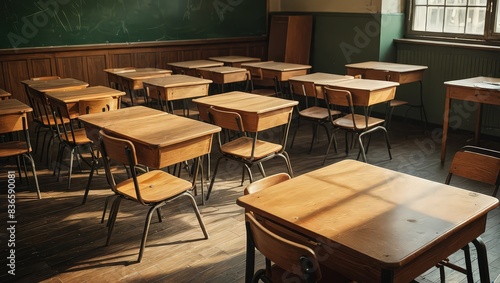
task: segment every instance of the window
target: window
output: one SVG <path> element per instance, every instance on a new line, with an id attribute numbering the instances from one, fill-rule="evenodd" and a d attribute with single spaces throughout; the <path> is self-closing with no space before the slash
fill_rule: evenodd
<path id="1" fill-rule="evenodd" d="M 456 40 L 479 40 L 498 43 L 500 42 L 500 9 L 499 0 L 409 0 L 407 26 L 407 33 L 408 37 L 432 38 L 433 37 L 446 38 Z"/>

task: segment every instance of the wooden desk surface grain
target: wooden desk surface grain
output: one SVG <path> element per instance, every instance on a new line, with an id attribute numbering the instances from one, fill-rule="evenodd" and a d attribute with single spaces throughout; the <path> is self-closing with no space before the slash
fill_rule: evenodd
<path id="1" fill-rule="evenodd" d="M 212 60 L 191 60 L 189 61 L 171 62 L 167 64 L 174 67 L 175 67 L 187 69 L 194 69 L 206 67 L 212 67 L 221 66 L 225 63 L 221 62 L 219 62 Z"/>
<path id="2" fill-rule="evenodd" d="M 119 97 L 125 95 L 125 92 L 103 86 L 94 86 L 86 88 L 77 90 L 65 91 L 54 91 L 47 94 L 47 96 L 51 97 L 63 103 L 74 103 L 79 101 L 83 99 L 94 99 L 110 97 Z"/>
<path id="3" fill-rule="evenodd" d="M 221 62 L 233 64 L 234 63 L 239 63 L 256 62 L 260 62 L 261 60 L 260 58 L 250 57 L 244 56 L 231 55 L 227 56 L 223 56 L 209 57 L 208 59 Z"/>
<path id="4" fill-rule="evenodd" d="M 329 84 L 330 87 L 335 88 L 346 90 L 350 91 L 352 95 L 354 105 L 361 106 L 369 106 L 380 103 L 389 101 L 395 98 L 396 87 L 399 86 L 399 83 L 390 81 L 384 81 L 364 79 L 354 79 L 352 80 L 347 80 L 339 81 Z"/>
<path id="5" fill-rule="evenodd" d="M 370 69 L 388 71 L 405 73 L 403 72 L 411 72 L 415 71 L 424 70 L 428 68 L 427 66 L 417 65 L 413 65 L 397 63 L 386 62 L 370 61 L 365 62 L 348 64 L 345 67 L 349 68 Z"/>
<path id="6" fill-rule="evenodd" d="M 31 107 L 16 99 L 8 99 L 6 100 L 0 100 L 0 115 L 5 115 L 19 113 L 31 112 L 32 108 Z"/>
<path id="7" fill-rule="evenodd" d="M 63 79 L 47 80 L 25 80 L 21 82 L 25 85 L 34 90 L 44 93 L 52 91 L 63 91 L 79 89 L 86 88 L 89 84 L 85 82 L 76 79 L 68 78 L 61 78 Z"/>
<path id="8" fill-rule="evenodd" d="M 204 84 L 209 84 L 213 82 L 210 80 L 197 77 L 179 74 L 158 78 L 155 78 L 144 80 L 143 83 L 146 86 L 155 86 L 167 88 L 170 87 L 175 87 L 188 86 Z"/>
<path id="9" fill-rule="evenodd" d="M 299 176 L 256 193 L 238 198 L 237 203 L 241 206 L 292 230 L 330 247 L 330 264 L 350 268 L 351 276 L 375 276 L 377 269 L 404 269 L 414 262 L 418 262 L 417 266 L 412 266 L 401 273 L 396 273 L 395 277 L 407 282 L 414 278 L 440 260 L 463 246 L 484 232 L 487 213 L 498 206 L 498 199 L 488 196 L 389 170 L 353 160 L 345 160 Z M 458 234 L 466 236 L 457 240 Z M 373 267 L 375 271 L 369 271 Z M 348 277 L 354 280 L 358 278 Z"/>

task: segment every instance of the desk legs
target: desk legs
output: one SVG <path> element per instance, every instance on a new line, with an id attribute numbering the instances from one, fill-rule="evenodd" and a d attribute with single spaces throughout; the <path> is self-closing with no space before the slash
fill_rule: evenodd
<path id="1" fill-rule="evenodd" d="M 449 91 L 448 89 L 447 91 L 445 101 L 445 107 L 443 117 L 443 130 L 442 134 L 441 155 L 441 163 L 444 163 L 446 154 L 446 147 L 448 131 L 449 123 L 449 118 L 451 102 Z"/>
<path id="2" fill-rule="evenodd" d="M 484 241 L 479 237 L 472 241 L 476 249 L 480 276 L 480 282 L 483 283 L 488 283 L 492 282 L 490 280 L 488 263 L 486 247 Z"/>
<path id="3" fill-rule="evenodd" d="M 245 283 L 251 283 L 253 278 L 255 261 L 255 247 L 253 242 L 249 225 L 246 221 L 245 223 L 246 227 L 246 258 L 245 279 Z"/>

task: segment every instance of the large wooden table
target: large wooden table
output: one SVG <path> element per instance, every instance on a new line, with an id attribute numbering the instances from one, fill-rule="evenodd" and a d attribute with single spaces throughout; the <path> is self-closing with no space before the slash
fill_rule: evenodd
<path id="1" fill-rule="evenodd" d="M 220 86 L 219 90 L 222 94 L 224 91 L 224 85 L 226 84 L 242 82 L 249 82 L 250 77 L 251 79 L 250 73 L 247 69 L 243 68 L 234 67 L 226 66 L 220 66 L 222 67 L 199 68 L 198 71 L 203 78 L 212 80 L 216 84 Z"/>
<path id="2" fill-rule="evenodd" d="M 297 101 L 290 100 L 273 97 L 269 97 L 238 91 L 230 92 L 193 99 L 193 102 L 197 104 L 201 120 L 208 121 L 208 108 L 213 106 L 219 109 L 238 112 L 242 117 L 245 130 L 249 132 L 257 132 L 271 128 L 288 123 L 289 114 L 298 103 Z"/>
<path id="3" fill-rule="evenodd" d="M 347 74 L 352 76 L 361 75 L 362 78 L 378 80 L 391 81 L 401 84 L 407 84 L 415 82 L 419 82 L 420 93 L 419 104 L 410 106 L 419 108 L 424 117 L 426 124 L 427 120 L 423 99 L 423 89 L 422 84 L 424 71 L 429 68 L 427 66 L 385 62 L 373 61 L 364 62 L 351 64 L 346 64 Z"/>
<path id="4" fill-rule="evenodd" d="M 64 107 L 68 107 L 70 117 L 66 117 L 72 119 L 73 119 L 79 116 L 79 109 L 78 102 L 81 100 L 88 100 L 95 99 L 112 97 L 116 101 L 116 105 L 119 106 L 120 104 L 120 98 L 125 95 L 125 92 L 103 86 L 94 86 L 92 87 L 84 88 L 84 89 L 64 91 L 56 91 L 48 92 L 47 95 L 51 100 L 52 102 Z"/>
<path id="5" fill-rule="evenodd" d="M 500 105 L 500 78 L 484 77 L 474 77 L 465 79 L 450 81 L 445 82 L 446 88 L 446 93 L 444 115 L 442 139 L 441 152 L 441 162 L 445 162 L 446 152 L 446 146 L 447 142 L 450 117 L 451 100 L 454 99 L 463 101 L 467 101 L 479 103 L 479 106 L 476 111 L 476 121 L 474 139 L 474 143 L 478 145 L 481 125 L 481 112 L 482 104 Z M 453 113 L 457 116 L 451 118 L 456 120 L 465 119 L 460 113 Z M 496 83 L 498 85 L 483 83 L 488 82 Z"/>
<path id="6" fill-rule="evenodd" d="M 107 73 L 109 82 L 116 86 L 119 86 L 130 95 L 130 104 L 134 106 L 134 98 L 137 98 L 136 92 L 143 89 L 143 81 L 149 79 L 169 76 L 172 72 L 171 70 L 167 70 L 155 68 L 136 68 L 132 69 L 126 68 L 120 69 L 105 69 L 104 71 Z"/>
<path id="7" fill-rule="evenodd" d="M 144 80 L 143 84 L 150 98 L 159 99 L 161 102 L 166 101 L 168 110 L 168 102 L 170 101 L 188 99 L 196 97 L 208 96 L 209 83 L 212 83 L 212 80 L 185 75 L 177 74 L 166 77 Z M 173 108 L 169 112 L 173 112 Z"/>
<path id="8" fill-rule="evenodd" d="M 237 204 L 282 228 L 283 233 L 293 236 L 298 234 L 309 239 L 309 244 L 313 246 L 322 264 L 352 280 L 360 282 L 410 282 L 440 261 L 472 241 L 478 248 L 478 261 L 480 266 L 481 282 L 489 282 L 488 264 L 486 250 L 482 241 L 476 239 L 484 232 L 488 212 L 498 206 L 498 199 L 469 191 L 378 167 L 354 160 L 345 160 L 308 173 L 255 193 L 238 198 Z M 254 248 L 250 244 L 247 248 L 247 278 L 253 271 L 253 258 Z"/>
<path id="9" fill-rule="evenodd" d="M 223 56 L 209 57 L 208 59 L 224 63 L 225 64 L 223 65 L 240 68 L 242 63 L 259 62 L 262 60 L 259 58 L 243 56 L 234 55 L 230 55 L 228 56 Z"/>
<path id="10" fill-rule="evenodd" d="M 193 60 L 189 61 L 171 62 L 168 64 L 174 73 L 178 74 L 182 74 L 194 76 L 199 76 L 197 69 L 199 68 L 216 67 L 224 65 L 224 64 L 225 63 L 212 60 Z"/>
<path id="11" fill-rule="evenodd" d="M 220 127 L 192 119 L 170 114 L 149 108 L 136 106 L 103 113 L 80 115 L 79 120 L 83 122 L 89 138 L 95 140 L 97 134 L 100 129 L 104 129 L 108 133 L 114 136 L 130 140 L 133 142 L 136 149 L 139 163 L 154 169 L 162 168 L 201 156 L 208 154 L 211 150 L 212 140 L 213 134 L 220 131 Z"/>

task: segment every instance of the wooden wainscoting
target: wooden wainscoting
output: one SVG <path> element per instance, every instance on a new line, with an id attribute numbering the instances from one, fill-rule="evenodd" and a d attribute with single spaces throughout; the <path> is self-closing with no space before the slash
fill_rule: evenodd
<path id="1" fill-rule="evenodd" d="M 88 82 L 91 86 L 100 85 L 108 85 L 107 77 L 102 69 L 132 66 L 140 68 L 141 67 L 167 68 L 167 63 L 179 61 L 202 59 L 214 56 L 233 55 L 240 55 L 260 58 L 264 60 L 267 56 L 267 37 L 262 37 L 251 38 L 198 40 L 172 42 L 79 46 L 47 48 L 35 48 L 4 50 L 0 50 L 0 88 L 12 93 L 13 97 L 22 101 L 27 102 L 24 86 L 19 82 L 33 77 L 44 76 L 52 76 L 69 77 Z"/>

